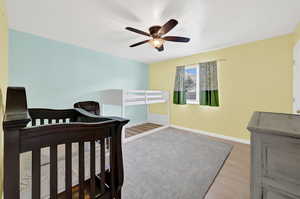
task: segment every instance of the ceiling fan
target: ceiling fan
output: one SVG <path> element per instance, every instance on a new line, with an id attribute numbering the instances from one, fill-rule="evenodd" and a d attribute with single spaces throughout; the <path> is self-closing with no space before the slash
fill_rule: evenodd
<path id="1" fill-rule="evenodd" d="M 163 45 L 165 41 L 180 42 L 189 42 L 190 40 L 190 38 L 174 36 L 162 36 L 166 34 L 175 27 L 178 23 L 178 21 L 174 19 L 172 19 L 170 20 L 162 26 L 154 25 L 156 26 L 151 26 L 149 29 L 149 33 L 130 27 L 126 27 L 127 30 L 140 34 L 151 37 L 153 38 L 146 40 L 130 45 L 130 47 L 134 47 L 147 43 L 149 43 L 155 48 L 159 51 L 163 51 L 164 49 L 164 45 Z"/>

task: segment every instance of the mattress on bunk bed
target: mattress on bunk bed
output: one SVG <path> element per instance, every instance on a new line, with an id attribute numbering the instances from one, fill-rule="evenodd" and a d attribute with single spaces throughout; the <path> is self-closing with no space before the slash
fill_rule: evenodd
<path id="1" fill-rule="evenodd" d="M 20 193 L 21 199 L 31 199 L 32 185 L 32 173 L 31 169 L 32 167 L 31 152 L 21 154 L 20 162 Z M 46 199 L 50 198 L 50 161 L 49 163 L 50 157 L 49 148 L 43 148 L 41 151 L 41 199 Z M 64 145 L 59 145 L 58 148 L 58 163 L 57 161 L 58 169 L 57 171 L 58 175 L 58 193 L 62 193 L 65 189 L 65 149 Z M 72 144 L 72 184 L 73 186 L 78 184 L 79 173 L 78 166 L 79 162 L 78 155 L 78 144 Z M 89 168 L 85 170 L 85 179 L 89 179 L 90 175 L 90 144 L 85 142 L 85 168 Z M 100 173 L 100 145 L 96 142 L 96 150 L 95 148 L 96 156 L 96 173 Z M 109 158 L 110 157 L 106 156 L 106 168 L 110 167 L 109 166 Z"/>

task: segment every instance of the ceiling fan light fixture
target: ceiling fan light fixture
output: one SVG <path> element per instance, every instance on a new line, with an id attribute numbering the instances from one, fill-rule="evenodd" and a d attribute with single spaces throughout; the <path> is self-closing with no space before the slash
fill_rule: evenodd
<path id="1" fill-rule="evenodd" d="M 160 38 L 155 38 L 149 41 L 150 45 L 154 47 L 155 48 L 160 48 L 164 43 L 166 41 Z"/>

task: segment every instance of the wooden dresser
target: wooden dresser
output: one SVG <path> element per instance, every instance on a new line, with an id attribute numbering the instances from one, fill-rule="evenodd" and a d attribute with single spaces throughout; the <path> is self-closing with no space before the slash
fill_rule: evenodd
<path id="1" fill-rule="evenodd" d="M 252 117 L 250 123 L 249 121 L 248 129 L 251 133 L 251 156 L 252 160 L 251 177 L 251 199 L 300 199 L 300 115 L 259 112 L 255 112 Z"/>

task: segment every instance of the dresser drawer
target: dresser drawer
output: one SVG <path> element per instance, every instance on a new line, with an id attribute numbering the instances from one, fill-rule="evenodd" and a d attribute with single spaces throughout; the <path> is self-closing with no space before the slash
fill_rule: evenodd
<path id="1" fill-rule="evenodd" d="M 295 193 L 300 196 L 300 139 L 294 139 L 290 138 L 275 136 L 264 136 L 262 142 L 262 171 L 263 177 L 265 182 L 270 182 L 270 185 L 275 186 L 283 190 L 291 193 Z"/>
<path id="2" fill-rule="evenodd" d="M 281 192 L 271 188 L 264 188 L 263 191 L 263 195 L 262 199 L 299 199 L 299 197 L 294 196 L 287 193 Z"/>

